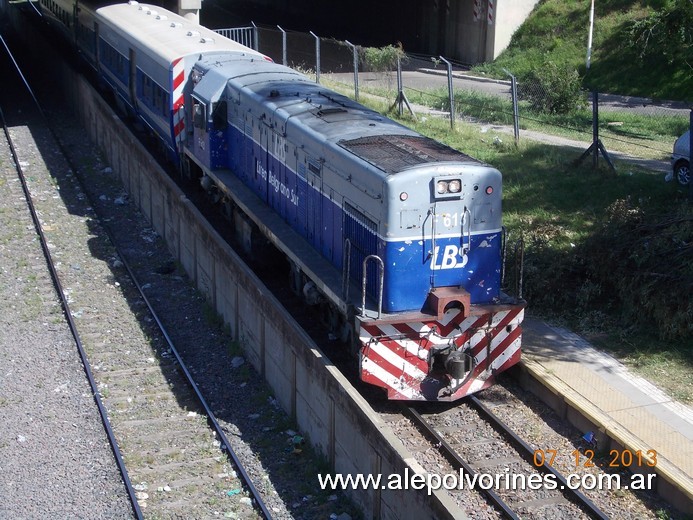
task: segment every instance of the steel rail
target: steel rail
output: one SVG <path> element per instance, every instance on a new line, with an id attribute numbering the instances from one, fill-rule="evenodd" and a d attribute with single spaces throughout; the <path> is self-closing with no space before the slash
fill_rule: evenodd
<path id="1" fill-rule="evenodd" d="M 135 490 L 131 482 L 121 453 L 116 439 L 108 418 L 108 413 L 103 403 L 78 331 L 75 324 L 50 251 L 24 175 L 17 152 L 8 129 L 2 108 L 0 106 L 0 118 L 15 166 L 31 215 L 51 277 L 53 283 L 59 297 L 63 313 L 76 344 L 91 390 L 92 395 L 97 406 L 106 433 L 118 467 L 122 477 L 134 513 L 138 519 L 143 519 L 143 515 L 138 503 Z"/>
<path id="2" fill-rule="evenodd" d="M 23 173 L 4 118 L 4 114 L 0 107 L 0 117 L 20 179 L 22 186 L 43 251 L 46 258 L 53 282 L 59 295 L 62 307 L 72 333 L 75 339 L 84 368 L 105 429 L 130 499 L 135 514 L 138 520 L 144 518 L 136 497 L 136 492 L 131 482 L 121 453 L 92 373 L 90 365 L 66 299 L 36 211 Z M 174 355 L 186 379 L 205 411 L 209 423 L 221 440 L 221 452 L 225 451 L 236 466 L 248 489 L 265 518 L 271 520 L 273 517 L 242 463 L 234 451 L 210 407 L 204 398 L 162 323 L 144 292 L 132 269 L 117 246 L 110 228 L 105 222 L 100 222 L 124 265 L 130 277 L 147 306 L 160 331 Z M 74 171 L 78 171 L 72 163 L 62 144 L 53 130 L 44 112 L 4 40 L 1 41 L 15 65 L 41 116 L 65 159 Z"/>
<path id="3" fill-rule="evenodd" d="M 467 463 L 463 460 L 455 450 L 434 428 L 427 420 L 413 408 L 404 404 L 400 406 L 406 415 L 429 436 L 435 439 L 444 456 L 473 477 L 477 472 Z M 509 439 L 510 441 L 527 461 L 534 464 L 534 450 L 475 396 L 471 396 L 467 398 L 470 403 L 480 414 L 486 420 L 500 433 Z M 577 489 L 572 489 L 563 475 L 550 465 L 544 459 L 538 469 L 543 472 L 552 474 L 561 485 L 561 490 L 578 505 L 584 508 L 590 517 L 602 520 L 609 520 L 609 516 L 598 508 L 593 502 Z M 520 518 L 504 500 L 491 489 L 486 490 L 481 489 L 482 493 L 486 495 L 491 502 L 500 509 L 505 517 L 512 519 Z"/>
<path id="4" fill-rule="evenodd" d="M 218 422 L 211 408 L 206 401 L 178 351 L 175 347 L 163 324 L 143 290 L 133 271 L 113 239 L 110 229 L 102 223 L 132 281 L 146 304 L 160 331 L 164 337 L 168 346 L 173 353 L 190 386 L 194 391 L 206 414 L 208 422 L 222 441 L 221 450 L 226 451 L 238 469 L 249 490 L 263 514 L 269 520 L 273 518 L 259 492 L 236 453 L 232 449 L 226 436 L 221 426 Z"/>
<path id="5" fill-rule="evenodd" d="M 404 404 L 400 404 L 401 408 L 408 417 L 428 435 L 434 438 L 446 458 L 455 464 L 471 476 L 480 474 L 470 466 L 467 462 L 463 460 L 450 444 L 413 408 Z M 492 504 L 502 511 L 504 517 L 514 520 L 520 520 L 521 517 L 516 514 L 512 509 L 496 492 L 491 489 L 482 489 L 479 491 L 487 497 Z"/>
<path id="6" fill-rule="evenodd" d="M 469 396 L 469 401 L 476 410 L 502 434 L 510 439 L 515 446 L 520 448 L 519 450 L 528 462 L 534 464 L 534 458 L 535 450 L 514 432 L 509 427 L 475 396 Z M 609 520 L 610 517 L 605 513 L 580 491 L 571 487 L 563 475 L 546 462 L 545 457 L 539 469 L 554 476 L 560 482 L 562 491 L 571 496 L 577 503 L 585 508 L 591 517 L 603 520 Z"/>

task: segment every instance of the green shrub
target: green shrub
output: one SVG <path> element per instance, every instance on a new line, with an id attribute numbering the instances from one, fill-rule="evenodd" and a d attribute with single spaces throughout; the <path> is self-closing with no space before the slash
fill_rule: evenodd
<path id="1" fill-rule="evenodd" d="M 586 95 L 582 88 L 582 81 L 578 71 L 568 65 L 559 66 L 549 61 L 539 68 L 532 71 L 519 80 L 519 92 L 518 97 L 529 102 L 533 110 L 550 114 L 567 114 L 583 108 L 587 105 Z"/>
<path id="2" fill-rule="evenodd" d="M 630 326 L 643 326 L 657 331 L 662 340 L 684 340 L 693 336 L 693 300 L 689 297 L 693 290 L 693 215 L 689 206 L 683 205 L 670 215 L 651 215 L 631 201 L 622 199 L 614 202 L 608 208 L 602 225 L 567 254 L 557 255 L 536 236 L 529 240 L 525 266 L 525 294 L 532 305 L 544 310 L 559 309 L 571 309 L 575 316 L 597 316 L 607 312 L 612 318 Z"/>
<path id="3" fill-rule="evenodd" d="M 663 340 L 690 337 L 693 332 L 693 300 L 689 297 L 693 290 L 693 215 L 688 207 L 684 205 L 675 213 L 662 216 L 649 215 L 629 200 L 618 200 L 607 209 L 607 217 L 601 229 L 587 240 L 584 245 L 585 253 L 593 259 L 589 264 L 589 272 L 595 278 L 600 280 L 608 289 L 609 298 L 617 304 L 623 319 L 633 323 L 654 324 Z"/>
<path id="4" fill-rule="evenodd" d="M 629 37 L 629 43 L 638 53 L 640 58 L 653 58 L 659 60 L 664 60 L 670 65 L 687 62 L 689 74 L 693 65 L 690 61 L 690 57 L 693 50 L 693 3 L 689 0 L 666 0 L 661 2 L 662 6 L 657 6 L 654 11 L 644 18 L 631 22 L 628 27 Z"/>
<path id="5" fill-rule="evenodd" d="M 406 56 L 400 43 L 397 46 L 391 45 L 379 48 L 373 47 L 367 47 L 360 49 L 360 58 L 365 70 L 372 72 L 387 72 L 396 70 L 398 58 L 404 61 Z"/>

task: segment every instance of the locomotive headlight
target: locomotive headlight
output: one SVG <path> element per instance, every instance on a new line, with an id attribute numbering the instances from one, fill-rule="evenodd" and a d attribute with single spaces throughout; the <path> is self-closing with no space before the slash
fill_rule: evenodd
<path id="1" fill-rule="evenodd" d="M 491 195 L 492 194 L 494 190 L 492 186 L 487 186 L 485 191 L 487 195 Z"/>
<path id="2" fill-rule="evenodd" d="M 408 198 L 408 193 L 406 192 L 402 192 L 399 197 L 401 201 L 406 201 Z"/>
<path id="3" fill-rule="evenodd" d="M 442 176 L 438 178 L 434 178 L 434 191 L 433 196 L 437 199 L 459 199 L 462 194 L 462 182 L 460 178 L 451 178 L 448 176 Z"/>

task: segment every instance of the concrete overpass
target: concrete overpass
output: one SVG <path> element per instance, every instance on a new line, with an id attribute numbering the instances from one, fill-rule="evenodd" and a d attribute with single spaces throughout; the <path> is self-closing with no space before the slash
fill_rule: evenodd
<path id="1" fill-rule="evenodd" d="M 401 42 L 405 51 L 430 55 L 442 55 L 449 59 L 469 64 L 474 64 L 493 60 L 507 47 L 514 32 L 525 20 L 539 0 L 343 0 L 335 2 L 326 2 L 318 0 L 204 0 L 177 0 L 180 13 L 190 18 L 199 17 L 199 10 L 208 7 L 222 8 L 260 23 L 279 24 L 287 30 L 307 31 L 311 30 L 323 36 L 349 40 L 364 46 L 381 46 Z"/>

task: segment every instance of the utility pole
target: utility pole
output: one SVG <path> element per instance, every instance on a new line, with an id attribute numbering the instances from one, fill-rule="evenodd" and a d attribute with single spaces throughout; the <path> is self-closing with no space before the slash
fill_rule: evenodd
<path id="1" fill-rule="evenodd" d="M 589 71 L 591 63 L 592 42 L 593 36 L 594 14 L 594 0 L 591 0 L 591 5 L 589 19 L 589 25 L 588 40 L 586 62 L 586 70 Z"/>

